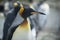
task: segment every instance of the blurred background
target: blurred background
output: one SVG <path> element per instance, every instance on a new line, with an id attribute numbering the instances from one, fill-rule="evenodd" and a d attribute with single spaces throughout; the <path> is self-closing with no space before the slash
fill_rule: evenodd
<path id="1" fill-rule="evenodd" d="M 39 34 L 41 37 L 44 37 L 45 35 L 50 35 L 48 36 L 49 37 L 49 39 L 46 37 L 44 40 L 47 39 L 47 40 L 50 40 L 51 39 L 51 40 L 55 40 L 56 36 L 58 37 L 57 35 L 60 35 L 59 33 L 60 33 L 60 0 L 47 0 L 47 2 L 49 5 L 50 6 L 50 11 L 48 17 L 47 23 L 46 26 L 44 27 L 44 31 L 43 32 L 40 32 L 40 34 Z M 3 26 L 4 26 L 3 24 L 4 24 L 5 18 L 6 15 L 5 14 L 7 12 L 7 10 L 9 10 L 9 8 L 7 6 L 8 5 L 8 2 L 7 2 L 8 0 L 0 0 L 0 38 L 2 38 L 2 35 L 3 35 Z M 28 3 L 29 0 L 19 0 L 20 2 L 27 2 Z M 12 0 L 12 2 L 11 3 L 16 2 L 17 0 Z M 34 0 L 34 1 L 39 1 L 39 0 Z M 9 0 L 10 2 L 11 0 Z M 5 4 L 6 2 L 7 4 Z M 4 9 L 7 9 L 7 10 Z M 6 8 L 5 7 L 6 6 Z M 55 35 L 55 34 L 57 34 Z M 60 38 L 60 36 L 59 37 Z M 5 10 L 5 11 L 4 10 Z M 52 34 L 51 34 L 52 33 Z M 50 34 L 51 34 L 51 35 Z"/>

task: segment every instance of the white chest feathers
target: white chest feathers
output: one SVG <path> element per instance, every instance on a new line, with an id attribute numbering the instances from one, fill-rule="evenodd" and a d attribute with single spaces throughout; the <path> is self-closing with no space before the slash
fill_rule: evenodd
<path id="1" fill-rule="evenodd" d="M 35 40 L 35 37 L 32 33 L 32 32 L 30 28 L 30 24 L 28 20 L 24 20 L 24 22 L 18 26 L 18 29 L 17 27 L 14 33 L 13 32 L 12 40 Z"/>

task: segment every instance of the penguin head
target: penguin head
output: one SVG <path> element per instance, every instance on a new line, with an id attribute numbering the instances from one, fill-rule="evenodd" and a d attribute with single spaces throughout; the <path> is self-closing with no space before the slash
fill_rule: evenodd
<path id="1" fill-rule="evenodd" d="M 26 18 L 32 15 L 36 14 L 40 14 L 45 15 L 45 14 L 37 11 L 32 7 L 31 7 L 29 5 L 23 6 L 23 8 L 20 8 L 24 11 L 22 12 L 22 11 L 19 11 L 23 13 L 21 13 L 21 15 L 24 19 L 25 18 Z"/>
<path id="2" fill-rule="evenodd" d="M 39 12 L 35 10 L 33 9 L 35 8 L 28 6 L 30 5 L 23 5 L 25 4 L 21 5 L 23 4 L 17 2 L 16 4 L 15 2 L 15 7 L 20 7 L 19 12 L 20 15 L 24 18 L 26 18 L 34 14 L 41 14 L 46 15 L 43 13 Z"/>

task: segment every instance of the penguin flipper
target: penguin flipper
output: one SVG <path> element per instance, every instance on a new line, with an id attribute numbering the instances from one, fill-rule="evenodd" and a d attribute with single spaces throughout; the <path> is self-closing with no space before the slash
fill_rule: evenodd
<path id="1" fill-rule="evenodd" d="M 8 34 L 6 40 L 11 40 L 14 32 L 18 26 L 14 26 L 16 27 L 12 27 L 8 32 Z"/>

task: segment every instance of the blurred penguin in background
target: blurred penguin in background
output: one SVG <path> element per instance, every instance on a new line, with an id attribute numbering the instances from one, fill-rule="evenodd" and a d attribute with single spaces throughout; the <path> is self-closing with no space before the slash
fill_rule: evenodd
<path id="1" fill-rule="evenodd" d="M 38 14 L 37 14 L 30 16 L 31 28 L 33 29 L 35 26 L 36 33 L 36 37 L 40 31 L 43 30 L 47 22 L 47 17 L 49 13 L 49 6 L 47 2 L 46 1 L 48 0 L 40 0 L 38 1 L 36 0 L 32 2 L 30 0 L 30 3 L 34 6 L 35 10 L 45 14 L 46 15 Z"/>
<path id="2" fill-rule="evenodd" d="M 4 5 L 4 14 L 5 18 L 8 14 L 7 12 L 13 8 L 13 3 L 16 1 L 12 0 L 7 0 Z"/>

